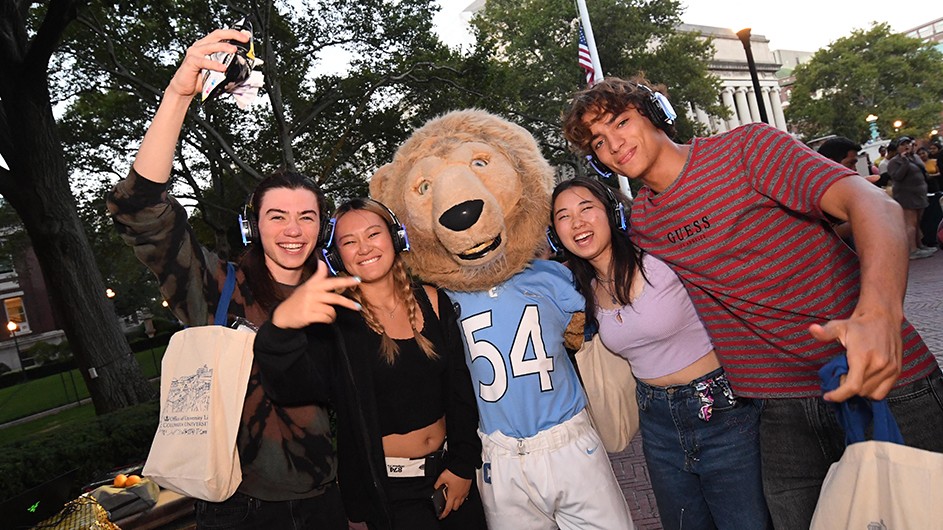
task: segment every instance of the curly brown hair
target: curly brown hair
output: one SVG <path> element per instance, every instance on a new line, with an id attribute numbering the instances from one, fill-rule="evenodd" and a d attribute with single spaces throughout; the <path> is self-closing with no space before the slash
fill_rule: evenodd
<path id="1" fill-rule="evenodd" d="M 609 77 L 591 87 L 578 91 L 573 95 L 570 105 L 563 118 L 563 128 L 564 136 L 573 151 L 581 155 L 592 154 L 591 140 L 593 136 L 588 124 L 584 122 L 584 116 L 589 113 L 596 114 L 597 118 L 605 114 L 621 114 L 626 108 L 634 107 L 657 127 L 663 130 L 670 137 L 674 137 L 676 131 L 673 125 L 655 118 L 656 109 L 652 100 L 653 91 L 659 92 L 667 97 L 667 88 L 663 85 L 653 85 L 645 78 L 643 73 L 628 79 Z"/>

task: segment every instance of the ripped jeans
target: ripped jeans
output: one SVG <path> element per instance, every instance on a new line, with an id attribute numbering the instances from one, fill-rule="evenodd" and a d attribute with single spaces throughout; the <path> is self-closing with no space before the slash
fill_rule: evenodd
<path id="1" fill-rule="evenodd" d="M 637 391 L 644 454 L 663 527 L 667 530 L 740 529 L 762 530 L 773 527 L 763 494 L 759 440 L 759 421 L 763 401 L 734 396 L 721 367 L 684 385 L 657 388 L 638 380 Z"/>

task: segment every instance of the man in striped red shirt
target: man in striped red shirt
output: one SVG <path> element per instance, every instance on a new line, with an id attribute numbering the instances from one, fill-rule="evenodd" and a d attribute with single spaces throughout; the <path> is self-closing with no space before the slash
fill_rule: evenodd
<path id="1" fill-rule="evenodd" d="M 673 142 L 673 121 L 644 79 L 625 80 L 610 78 L 576 95 L 564 119 L 564 134 L 574 149 L 643 184 L 631 212 L 632 233 L 637 245 L 668 263 L 687 287 L 737 394 L 766 400 L 760 426 L 765 492 L 776 528 L 808 528 L 824 476 L 844 450 L 844 434 L 821 395 L 817 370 L 837 356 L 847 354 L 849 373 L 839 388 L 824 395 L 826 401 L 843 401 L 856 395 L 879 400 L 887 396 L 908 445 L 943 453 L 943 375 L 922 339 L 902 314 L 908 262 L 902 211 L 886 194 L 841 165 L 823 158 L 787 134 L 764 124 L 751 124 L 708 138 L 696 138 L 688 145 Z M 828 220 L 850 221 L 858 255 L 828 227 Z"/>

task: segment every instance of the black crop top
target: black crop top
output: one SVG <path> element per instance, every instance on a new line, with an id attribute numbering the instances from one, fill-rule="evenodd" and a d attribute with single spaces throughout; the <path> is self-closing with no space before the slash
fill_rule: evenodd
<path id="1" fill-rule="evenodd" d="M 424 323 L 422 333 L 432 342 L 439 356 L 435 359 L 429 359 L 414 338 L 395 340 L 400 350 L 394 363 L 390 365 L 377 351 L 372 363 L 374 390 L 381 436 L 392 434 L 405 434 L 430 425 L 446 414 L 446 391 L 448 385 L 447 362 L 439 328 L 441 324 L 433 311 L 423 288 L 419 287 L 413 291 L 422 310 Z"/>

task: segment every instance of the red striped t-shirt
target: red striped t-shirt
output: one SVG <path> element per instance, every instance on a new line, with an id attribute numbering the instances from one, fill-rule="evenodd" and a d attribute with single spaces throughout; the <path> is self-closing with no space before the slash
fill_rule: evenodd
<path id="1" fill-rule="evenodd" d="M 810 324 L 845 318 L 853 312 L 859 296 L 859 264 L 856 254 L 828 227 L 819 202 L 830 185 L 853 174 L 839 164 L 825 160 L 787 134 L 764 124 L 750 124 L 713 137 L 694 139 L 686 165 L 675 182 L 659 195 L 644 187 L 634 203 L 631 216 L 632 233 L 639 246 L 671 265 L 688 289 L 735 390 L 744 396 L 765 398 L 812 397 L 821 395 L 817 370 L 845 349 L 836 342 L 819 342 L 807 331 Z M 896 385 L 914 382 L 936 369 L 936 362 L 912 325 L 905 320 L 901 326 L 904 350 L 902 374 Z"/>

